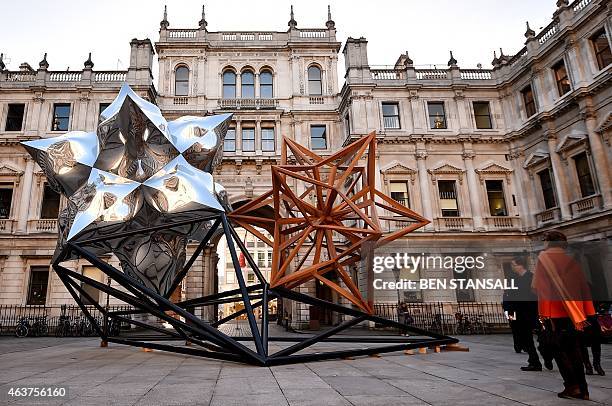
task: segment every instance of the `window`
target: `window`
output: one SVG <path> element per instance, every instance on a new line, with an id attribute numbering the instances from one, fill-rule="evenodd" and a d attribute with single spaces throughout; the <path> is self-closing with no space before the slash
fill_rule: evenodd
<path id="1" fill-rule="evenodd" d="M 13 184 L 0 184 L 0 219 L 8 219 L 10 216 L 11 207 L 12 203 L 13 189 Z"/>
<path id="2" fill-rule="evenodd" d="M 81 288 L 94 300 L 92 301 L 84 295 L 81 295 L 81 299 L 85 305 L 90 305 L 94 303 L 99 303 L 102 298 L 100 290 L 89 285 L 90 284 L 82 283 Z M 103 273 L 97 268 L 93 266 L 84 266 L 82 270 L 83 276 L 94 280 L 98 282 L 104 282 L 103 277 Z"/>
<path id="3" fill-rule="evenodd" d="M 428 111 L 430 126 L 431 129 L 446 129 L 447 125 L 445 115 L 444 102 L 428 102 Z"/>
<path id="4" fill-rule="evenodd" d="M 400 127 L 399 112 L 398 103 L 382 103 L 383 119 L 384 129 L 399 129 Z"/>
<path id="5" fill-rule="evenodd" d="M 247 275 L 247 283 L 254 283 L 255 281 L 255 274 L 251 272 L 248 272 Z"/>
<path id="6" fill-rule="evenodd" d="M 45 305 L 46 301 L 49 275 L 49 266 L 32 266 L 30 269 L 30 277 L 27 301 L 27 305 Z"/>
<path id="7" fill-rule="evenodd" d="M 260 98 L 273 98 L 273 74 L 269 71 L 262 71 L 260 74 Z"/>
<path id="8" fill-rule="evenodd" d="M 43 219 L 56 219 L 58 218 L 60 203 L 60 195 L 51 188 L 48 183 L 45 183 L 43 189 L 43 195 L 41 207 L 40 218 Z"/>
<path id="9" fill-rule="evenodd" d="M 241 98 L 252 99 L 255 97 L 255 88 L 254 75 L 252 71 L 246 71 L 241 74 Z"/>
<path id="10" fill-rule="evenodd" d="M 22 131 L 25 107 L 25 104 L 8 104 L 8 109 L 6 121 L 5 126 L 5 131 Z"/>
<path id="11" fill-rule="evenodd" d="M 69 124 L 70 110 L 70 104 L 54 104 L 53 109 L 53 117 L 51 131 L 68 131 Z"/>
<path id="12" fill-rule="evenodd" d="M 236 74 L 232 71 L 225 71 L 223 74 L 223 98 L 236 98 Z"/>
<path id="13" fill-rule="evenodd" d="M 595 194 L 595 189 L 593 181 L 589 164 L 588 158 L 585 152 L 583 152 L 573 157 L 576 169 L 579 184 L 582 197 L 589 196 Z"/>
<path id="14" fill-rule="evenodd" d="M 591 38 L 591 42 L 593 47 L 597 62 L 598 68 L 601 70 L 608 66 L 612 61 L 612 54 L 606 32 L 604 28 L 595 34 Z"/>
<path id="15" fill-rule="evenodd" d="M 264 252 L 258 252 L 257 255 L 257 265 L 260 267 L 266 267 L 266 253 Z"/>
<path id="16" fill-rule="evenodd" d="M 553 70 L 558 91 L 560 97 L 561 96 L 571 91 L 571 87 L 570 82 L 566 68 L 563 59 L 553 66 Z"/>
<path id="17" fill-rule="evenodd" d="M 457 201 L 456 186 L 456 182 L 453 180 L 441 180 L 437 182 L 438 184 L 439 194 L 441 213 L 443 217 L 458 217 L 459 213 Z"/>
<path id="18" fill-rule="evenodd" d="M 350 130 L 351 132 L 350 123 L 350 116 L 348 113 L 345 117 L 344 122 L 345 126 L 344 126 L 347 138 L 349 135 L 350 137 Z"/>
<path id="19" fill-rule="evenodd" d="M 492 216 L 508 216 L 504 195 L 503 185 L 503 181 L 499 180 L 485 180 L 488 202 L 489 202 L 490 214 Z"/>
<path id="20" fill-rule="evenodd" d="M 550 209 L 556 207 L 556 201 L 552 179 L 549 168 L 537 173 L 540 180 L 541 187 L 544 201 L 545 209 Z"/>
<path id="21" fill-rule="evenodd" d="M 106 103 L 106 102 L 104 103 L 100 103 L 99 107 L 98 124 L 101 122 L 101 118 L 100 116 L 108 106 L 110 106 L 111 103 Z"/>
<path id="22" fill-rule="evenodd" d="M 533 116 L 536 112 L 536 107 L 535 100 L 533 92 L 531 85 L 527 85 L 521 92 L 523 100 L 525 112 L 527 117 Z"/>
<path id="23" fill-rule="evenodd" d="M 236 130 L 233 128 L 231 128 L 227 130 L 224 140 L 224 146 L 223 150 L 227 152 L 235 152 L 236 150 Z"/>
<path id="24" fill-rule="evenodd" d="M 249 152 L 254 152 L 255 150 L 255 129 L 253 128 L 243 128 L 242 131 L 242 151 Z"/>
<path id="25" fill-rule="evenodd" d="M 322 90 L 321 69 L 316 66 L 310 66 L 308 69 L 308 89 L 309 95 L 322 95 Z"/>
<path id="26" fill-rule="evenodd" d="M 474 113 L 476 126 L 477 129 L 492 129 L 492 123 L 490 111 L 490 102 L 473 102 Z"/>
<path id="27" fill-rule="evenodd" d="M 178 66 L 175 71 L 175 96 L 187 96 L 189 93 L 189 69 L 185 66 Z"/>
<path id="28" fill-rule="evenodd" d="M 327 149 L 326 130 L 326 126 L 322 125 L 311 125 L 310 129 L 311 131 L 311 149 Z"/>
<path id="29" fill-rule="evenodd" d="M 273 127 L 265 127 L 261 129 L 261 142 L 262 146 L 261 149 L 266 152 L 275 151 L 275 135 Z"/>
<path id="30" fill-rule="evenodd" d="M 390 194 L 392 199 L 405 206 L 409 208 L 409 199 L 407 182 L 403 181 L 391 181 L 389 186 L 390 188 Z"/>

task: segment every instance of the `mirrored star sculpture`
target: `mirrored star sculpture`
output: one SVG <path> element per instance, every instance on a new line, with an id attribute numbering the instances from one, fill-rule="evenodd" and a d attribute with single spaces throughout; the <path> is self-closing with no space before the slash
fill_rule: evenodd
<path id="1" fill-rule="evenodd" d="M 60 214 L 58 225 L 60 233 L 56 255 L 69 243 L 78 243 L 96 255 L 114 253 L 120 261 L 123 271 L 140 283 L 164 295 L 168 294 L 177 273 L 185 263 L 187 241 L 201 239 L 210 217 L 229 209 L 226 192 L 213 180 L 212 171 L 221 156 L 223 142 L 232 114 L 225 114 L 206 117 L 187 116 L 168 122 L 163 117 L 158 107 L 138 96 L 128 85 L 124 83 L 117 97 L 101 114 L 97 132 L 72 131 L 60 136 L 22 143 L 42 169 L 51 187 L 67 198 L 68 205 Z M 144 233 L 136 231 L 153 229 Z"/>

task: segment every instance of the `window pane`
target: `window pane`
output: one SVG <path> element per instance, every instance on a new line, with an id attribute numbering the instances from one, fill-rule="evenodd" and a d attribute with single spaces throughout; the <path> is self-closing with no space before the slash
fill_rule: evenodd
<path id="1" fill-rule="evenodd" d="M 312 149 L 327 149 L 326 134 L 326 126 L 313 125 L 311 128 L 311 145 Z"/>
<path id="2" fill-rule="evenodd" d="M 523 99 L 526 116 L 529 117 L 533 116 L 536 112 L 536 108 L 534 96 L 531 86 L 527 86 L 521 91 Z"/>
<path id="3" fill-rule="evenodd" d="M 60 195 L 56 192 L 46 183 L 45 184 L 43 190 L 43 195 L 41 207 L 40 219 L 56 219 L 58 218 L 60 203 Z"/>
<path id="4" fill-rule="evenodd" d="M 392 199 L 405 206 L 409 208 L 409 200 L 407 183 L 403 181 L 391 181 L 390 184 L 390 194 Z"/>
<path id="5" fill-rule="evenodd" d="M 243 128 L 242 131 L 242 151 L 251 152 L 255 151 L 255 132 L 254 128 Z"/>
<path id="6" fill-rule="evenodd" d="M 175 87 L 175 95 L 178 96 L 186 96 L 188 95 L 188 91 L 189 83 L 187 82 L 181 82 L 177 81 Z"/>
<path id="7" fill-rule="evenodd" d="M 321 72 L 319 68 L 315 66 L 312 66 L 308 68 L 308 79 L 311 80 L 320 80 L 321 78 Z"/>
<path id="8" fill-rule="evenodd" d="M 177 68 L 175 73 L 175 77 L 177 81 L 188 81 L 189 77 L 189 71 L 187 67 L 182 66 Z"/>
<path id="9" fill-rule="evenodd" d="M 224 151 L 233 152 L 235 152 L 236 148 L 235 137 L 235 129 L 228 129 L 224 140 Z"/>
<path id="10" fill-rule="evenodd" d="M 561 96 L 569 92 L 571 89 L 570 81 L 567 72 L 566 68 L 563 61 L 562 61 L 553 67 L 555 78 L 557 85 L 559 95 Z"/>
<path id="11" fill-rule="evenodd" d="M 30 282 L 28 292 L 27 305 L 44 305 L 46 302 L 49 274 L 49 268 L 45 266 L 36 266 L 30 268 Z"/>
<path id="12" fill-rule="evenodd" d="M 22 129 L 25 108 L 25 104 L 9 104 L 8 107 L 7 117 L 5 125 L 5 131 L 21 131 Z"/>
<path id="13" fill-rule="evenodd" d="M 254 85 L 254 74 L 248 71 L 242 73 L 241 78 L 241 98 L 255 98 Z"/>
<path id="14" fill-rule="evenodd" d="M 588 159 L 586 153 L 582 153 L 574 157 L 577 175 L 580 187 L 582 197 L 593 195 L 595 193 L 595 189 L 592 178 L 589 165 Z"/>
<path id="15" fill-rule="evenodd" d="M 322 94 L 321 71 L 318 67 L 314 66 L 308 67 L 308 85 L 309 95 L 320 95 Z"/>
<path id="16" fill-rule="evenodd" d="M 487 180 L 486 183 L 487 194 L 490 210 L 491 216 L 508 216 L 507 212 L 506 207 L 503 189 L 503 182 L 500 180 Z"/>
<path id="17" fill-rule="evenodd" d="M 69 118 L 70 114 L 70 104 L 55 104 L 53 110 L 52 131 L 68 131 Z"/>
<path id="18" fill-rule="evenodd" d="M 12 202 L 13 191 L 12 187 L 8 187 L 1 185 L 4 187 L 0 187 L 0 219 L 8 219 L 10 215 L 11 206 Z"/>
<path id="19" fill-rule="evenodd" d="M 608 66 L 612 61 L 612 54 L 607 36 L 605 30 L 602 30 L 595 34 L 591 39 L 595 53 L 597 61 L 598 67 L 600 70 Z"/>
<path id="20" fill-rule="evenodd" d="M 446 129 L 447 127 L 444 108 L 444 102 L 428 102 L 428 110 L 430 125 L 430 129 Z"/>
<path id="21" fill-rule="evenodd" d="M 273 98 L 273 78 L 272 73 L 268 71 L 265 71 L 260 74 L 260 98 Z"/>
<path id="22" fill-rule="evenodd" d="M 476 127 L 478 129 L 492 129 L 492 124 L 490 114 L 490 107 L 489 102 L 474 102 L 473 104 L 475 117 Z"/>
<path id="23" fill-rule="evenodd" d="M 556 201 L 552 181 L 549 170 L 547 169 L 538 173 L 538 177 L 540 178 L 540 182 L 543 194 L 544 203 L 547 210 L 556 206 Z"/>
<path id="24" fill-rule="evenodd" d="M 276 150 L 275 149 L 275 141 L 274 128 L 262 128 L 261 133 L 262 131 L 262 151 L 267 151 L 267 152 Z"/>
<path id="25" fill-rule="evenodd" d="M 457 199 L 456 192 L 455 181 L 450 180 L 441 180 L 436 183 L 438 183 L 439 195 L 441 212 L 443 217 L 458 217 L 459 215 Z"/>
<path id="26" fill-rule="evenodd" d="M 391 129 L 400 129 L 399 112 L 398 103 L 382 103 L 383 119 L 384 128 Z"/>
<path id="27" fill-rule="evenodd" d="M 236 98 L 236 76 L 234 72 L 230 71 L 223 72 L 223 98 Z"/>

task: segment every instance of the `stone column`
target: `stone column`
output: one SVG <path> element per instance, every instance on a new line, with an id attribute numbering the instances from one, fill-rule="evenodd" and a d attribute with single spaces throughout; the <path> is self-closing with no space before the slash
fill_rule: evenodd
<path id="1" fill-rule="evenodd" d="M 430 186 L 427 174 L 426 163 L 427 153 L 424 147 L 424 143 L 421 146 L 417 145 L 417 150 L 415 155 L 417 162 L 421 200 L 423 215 L 426 218 L 432 222 L 428 224 L 423 228 L 427 231 L 433 231 L 433 217 Z"/>
<path id="2" fill-rule="evenodd" d="M 235 126 L 236 124 L 235 131 L 235 145 L 236 153 L 238 153 L 238 151 L 242 152 L 242 127 L 241 120 L 239 119 L 235 119 Z"/>
<path id="3" fill-rule="evenodd" d="M 254 95 L 255 99 L 256 99 L 260 98 L 260 74 L 258 73 L 254 73 Z"/>
<path id="4" fill-rule="evenodd" d="M 23 176 L 18 214 L 17 233 L 24 234 L 27 232 L 27 224 L 29 213 L 30 203 L 32 199 L 32 187 L 34 167 L 34 161 L 29 155 L 24 157 L 26 164 L 26 168 Z"/>
<path id="5" fill-rule="evenodd" d="M 612 186 L 610 174 L 610 162 L 608 161 L 606 151 L 600 135 L 596 132 L 597 120 L 596 114 L 593 112 L 584 114 L 585 121 L 587 130 L 591 153 L 593 160 L 593 166 L 598 169 L 593 174 L 594 177 L 599 186 L 599 190 L 602 196 L 602 203 L 604 208 L 607 209 L 612 207 Z"/>
<path id="6" fill-rule="evenodd" d="M 262 151 L 261 142 L 261 122 L 258 118 L 255 123 L 255 141 L 254 139 L 255 146 L 255 150 L 257 155 L 261 155 Z"/>
<path id="7" fill-rule="evenodd" d="M 470 150 L 465 150 L 462 155 L 466 169 L 466 175 L 469 194 L 474 228 L 476 230 L 483 230 L 482 208 L 480 199 L 481 195 L 473 164 L 473 160 L 475 156 L 474 152 Z"/>
<path id="8" fill-rule="evenodd" d="M 563 165 L 559 156 L 556 151 L 556 134 L 548 132 L 547 136 L 548 142 L 548 146 L 550 157 L 556 191 L 557 191 L 558 203 L 560 210 L 562 220 L 566 220 L 571 218 L 571 212 L 569 206 L 568 192 L 566 183 L 562 180 L 567 179 L 562 172 L 563 170 Z"/>
<path id="9" fill-rule="evenodd" d="M 521 214 L 519 215 L 525 228 L 530 228 L 534 226 L 534 215 L 537 210 L 530 208 L 530 202 L 536 201 L 536 195 L 532 193 L 530 197 L 530 191 L 533 192 L 533 188 L 529 184 L 526 171 L 522 167 L 521 162 L 521 158 L 524 154 L 522 152 L 516 151 L 510 153 L 510 158 L 513 164 L 514 174 L 516 189 L 515 187 L 516 198 L 519 202 Z"/>

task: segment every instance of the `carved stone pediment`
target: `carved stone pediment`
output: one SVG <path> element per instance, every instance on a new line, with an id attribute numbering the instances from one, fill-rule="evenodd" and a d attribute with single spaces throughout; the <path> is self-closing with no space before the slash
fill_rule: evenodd
<path id="1" fill-rule="evenodd" d="M 479 168 L 474 171 L 478 174 L 481 183 L 488 177 L 493 176 L 504 176 L 509 184 L 511 181 L 511 176 L 513 169 L 509 168 L 494 162 L 490 162 L 486 163 Z"/>
<path id="2" fill-rule="evenodd" d="M 436 182 L 439 176 L 450 175 L 454 177 L 458 178 L 459 182 L 462 183 L 465 170 L 448 163 L 442 163 L 436 167 L 428 170 L 428 171 L 431 176 L 433 184 Z"/>
<path id="3" fill-rule="evenodd" d="M 381 170 L 382 177 L 385 183 L 392 179 L 409 178 L 412 184 L 414 184 L 416 176 L 417 171 L 413 169 L 403 165 L 395 161 L 390 167 Z"/>
<path id="4" fill-rule="evenodd" d="M 607 114 L 601 122 L 600 122 L 595 131 L 600 134 L 605 132 L 611 128 L 612 128 L 612 111 L 611 111 L 607 113 Z"/>
<path id="5" fill-rule="evenodd" d="M 13 166 L 7 163 L 2 163 L 4 164 L 0 164 L 0 179 L 7 181 L 12 181 L 18 184 L 24 172 Z"/>
<path id="6" fill-rule="evenodd" d="M 582 145 L 588 138 L 586 134 L 582 133 L 571 133 L 564 136 L 559 143 L 556 148 L 556 152 L 564 152 L 569 150 L 579 145 Z"/>
<path id="7" fill-rule="evenodd" d="M 538 150 L 528 156 L 523 165 L 524 168 L 527 169 L 548 160 L 550 156 L 548 152 L 542 150 Z"/>

